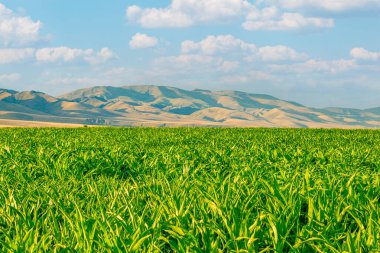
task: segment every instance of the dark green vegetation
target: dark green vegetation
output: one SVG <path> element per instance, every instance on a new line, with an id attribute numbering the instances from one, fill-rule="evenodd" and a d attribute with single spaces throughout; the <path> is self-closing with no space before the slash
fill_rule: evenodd
<path id="1" fill-rule="evenodd" d="M 380 131 L 355 130 L 216 129 L 129 129 L 88 128 L 80 129 L 0 129 L 0 252 L 148 252 L 339 252 L 380 252 L 380 175 Z"/>

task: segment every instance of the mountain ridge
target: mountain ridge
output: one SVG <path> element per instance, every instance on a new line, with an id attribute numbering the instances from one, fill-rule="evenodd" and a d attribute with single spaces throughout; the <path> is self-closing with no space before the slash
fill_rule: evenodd
<path id="1" fill-rule="evenodd" d="M 77 90 L 55 97 L 42 92 L 34 91 L 19 91 L 0 89 L 0 119 L 24 119 L 72 123 L 120 126 L 213 126 L 244 127 L 301 127 L 324 128 L 380 128 L 380 107 L 362 109 L 332 107 L 326 108 L 313 108 L 291 101 L 282 100 L 266 94 L 256 94 L 239 91 L 229 90 L 213 91 L 200 89 L 188 90 L 167 86 L 143 85 L 136 85 L 132 86 L 96 86 Z"/>

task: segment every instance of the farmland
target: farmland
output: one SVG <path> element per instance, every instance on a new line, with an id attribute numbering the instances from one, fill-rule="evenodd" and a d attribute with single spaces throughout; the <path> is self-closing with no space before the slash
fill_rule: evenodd
<path id="1" fill-rule="evenodd" d="M 0 129 L 0 252 L 244 252 L 380 252 L 380 131 L 369 130 L 248 129 L 161 128 L 8 129 Z"/>

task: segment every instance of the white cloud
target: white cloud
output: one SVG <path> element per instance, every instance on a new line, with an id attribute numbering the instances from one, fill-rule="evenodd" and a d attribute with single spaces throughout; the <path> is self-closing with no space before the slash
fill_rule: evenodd
<path id="1" fill-rule="evenodd" d="M 225 72 L 229 72 L 239 68 L 240 64 L 240 62 L 236 61 L 230 61 L 224 60 L 226 61 L 223 61 L 220 67 L 220 71 L 221 70 Z"/>
<path id="2" fill-rule="evenodd" d="M 19 49 L 13 48 L 0 48 L 0 64 L 6 64 L 20 62 L 29 58 L 33 58 L 35 50 L 32 48 L 23 48 Z"/>
<path id="3" fill-rule="evenodd" d="M 130 47 L 134 49 L 137 49 L 148 48 L 156 46 L 158 43 L 158 42 L 157 38 L 144 34 L 138 33 L 134 35 L 129 43 Z"/>
<path id="4" fill-rule="evenodd" d="M 313 73 L 318 72 L 335 74 L 341 72 L 348 71 L 356 68 L 357 66 L 354 60 L 338 60 L 328 61 L 311 59 L 305 62 L 293 64 L 283 65 L 276 65 L 274 64 L 269 66 L 272 71 L 279 72 L 285 72 L 302 74 L 303 73 Z"/>
<path id="5" fill-rule="evenodd" d="M 112 51 L 107 48 L 103 48 L 97 53 L 92 49 L 80 49 L 64 47 L 56 47 L 54 48 L 44 48 L 36 50 L 36 60 L 39 62 L 57 62 L 61 61 L 65 62 L 69 62 L 77 60 L 83 60 L 88 62 L 94 64 L 102 63 L 108 60 L 116 57 Z"/>
<path id="6" fill-rule="evenodd" d="M 198 42 L 188 40 L 183 42 L 182 41 L 181 50 L 182 54 L 216 55 L 219 55 L 224 58 L 237 58 L 238 60 L 245 59 L 251 62 L 256 60 L 273 62 L 278 61 L 301 61 L 307 59 L 307 55 L 303 53 L 300 53 L 293 49 L 282 45 L 272 46 L 267 46 L 259 48 L 255 45 L 236 38 L 231 35 L 221 35 L 219 36 L 209 36 Z"/>
<path id="7" fill-rule="evenodd" d="M 85 50 L 81 49 L 77 49 L 65 47 L 57 47 L 55 48 L 48 48 L 38 49 L 36 53 L 36 57 L 37 61 L 42 62 L 53 62 L 62 61 L 66 62 L 73 61 L 79 58 L 88 57 L 94 54 L 94 51 L 91 49 L 87 49 Z"/>
<path id="8" fill-rule="evenodd" d="M 188 40 L 181 43 L 181 54 L 176 56 L 160 57 L 154 61 L 154 66 L 160 71 L 165 70 L 165 74 L 169 69 L 173 74 L 184 75 L 190 73 L 198 75 L 224 75 L 228 72 L 229 76 L 238 77 L 245 76 L 246 71 L 251 71 L 255 68 L 255 74 L 261 73 L 254 78 L 262 80 L 268 79 L 268 75 L 264 75 L 258 69 L 268 66 L 264 62 L 303 61 L 309 59 L 306 54 L 300 53 L 293 49 L 282 45 L 261 47 L 257 47 L 255 44 L 247 42 L 230 35 L 223 35 L 215 36 L 211 35 L 199 41 L 194 41 Z"/>
<path id="9" fill-rule="evenodd" d="M 138 20 L 141 16 L 143 11 L 139 6 L 133 5 L 134 6 L 129 6 L 126 11 L 126 16 L 128 20 L 134 21 Z"/>
<path id="10" fill-rule="evenodd" d="M 213 72 L 215 73 L 219 71 L 225 72 L 229 72 L 239 67 L 240 63 L 235 61 L 226 60 L 220 57 L 211 56 L 194 54 L 185 54 L 185 55 L 162 57 L 159 58 L 154 61 L 154 64 L 160 68 L 169 68 L 175 72 L 188 73 L 208 73 Z"/>
<path id="11" fill-rule="evenodd" d="M 245 51 L 251 53 L 256 50 L 256 46 L 253 44 L 247 43 L 230 35 L 222 35 L 218 36 L 209 36 L 200 42 L 196 42 L 188 40 L 183 42 L 182 41 L 181 50 L 184 54 L 197 52 L 208 55 L 213 55 L 219 53 L 223 53 L 241 51 Z"/>
<path id="12" fill-rule="evenodd" d="M 19 80 L 21 77 L 21 75 L 17 73 L 12 73 L 8 74 L 0 74 L 0 82 L 10 82 Z"/>
<path id="13" fill-rule="evenodd" d="M 171 4 L 165 8 L 142 8 L 135 5 L 128 7 L 126 14 L 127 19 L 133 23 L 137 23 L 146 28 L 172 27 L 187 27 L 201 23 L 207 23 L 221 21 L 225 22 L 234 18 L 240 18 L 245 17 L 245 21 L 243 24 L 244 29 L 249 30 L 294 30 L 316 28 L 329 28 L 335 25 L 334 19 L 330 18 L 307 16 L 301 13 L 302 9 L 301 7 L 307 4 L 312 5 L 318 2 L 312 0 L 308 1 L 298 0 L 293 1 L 277 0 L 264 0 L 253 3 L 247 0 L 172 0 Z M 290 8 L 293 11 L 285 11 Z M 287 3 L 292 1 L 292 4 Z M 326 6 L 328 5 L 326 0 Z"/>
<path id="14" fill-rule="evenodd" d="M 252 7 L 250 13 L 247 15 L 246 20 L 243 24 L 243 28 L 247 30 L 277 30 L 281 31 L 292 30 L 308 29 L 313 28 L 327 28 L 335 26 L 335 21 L 329 18 L 307 17 L 299 13 L 282 12 L 276 7 L 272 6 L 261 9 L 255 8 L 257 7 Z"/>
<path id="15" fill-rule="evenodd" d="M 330 28 L 335 26 L 335 20 L 332 18 L 334 13 L 367 11 L 380 10 L 380 0 L 283 0 L 261 0 L 257 1 L 239 0 L 172 0 L 169 6 L 162 8 L 144 8 L 134 5 L 127 8 L 126 15 L 129 22 L 139 24 L 144 27 L 149 28 L 172 27 L 187 27 L 198 24 L 216 22 L 220 21 L 224 22 L 245 17 L 245 21 L 242 25 L 245 30 L 261 30 L 284 31 L 317 28 Z M 321 17 L 310 15 L 312 13 L 320 13 L 325 11 L 325 15 Z"/>
<path id="16" fill-rule="evenodd" d="M 84 59 L 88 62 L 92 64 L 100 64 L 112 59 L 118 58 L 117 56 L 111 49 L 107 48 L 102 48 L 99 52 L 94 55 L 88 56 L 87 55 Z"/>
<path id="17" fill-rule="evenodd" d="M 308 57 L 306 54 L 297 52 L 297 51 L 291 48 L 281 45 L 277 45 L 279 46 L 267 46 L 259 48 L 257 54 L 260 59 L 264 61 L 272 62 L 281 61 L 298 61 L 307 59 Z"/>
<path id="18" fill-rule="evenodd" d="M 218 20 L 221 18 L 235 17 L 240 15 L 245 8 L 251 5 L 245 0 L 173 0 L 171 7 L 172 9 L 181 12 L 186 13 L 191 16 L 194 17 L 195 21 L 213 21 Z"/>
<path id="19" fill-rule="evenodd" d="M 129 21 L 138 23 L 144 27 L 150 28 L 167 27 L 187 27 L 197 23 L 208 22 L 213 22 L 228 18 L 237 17 L 241 15 L 251 4 L 246 0 L 172 0 L 171 4 L 165 8 L 147 8 L 143 9 L 136 5 L 128 7 L 126 14 Z"/>
<path id="20" fill-rule="evenodd" d="M 0 2 L 0 42 L 5 45 L 22 45 L 34 42 L 40 39 L 39 33 L 42 26 L 41 21 L 34 21 L 29 17 L 24 16 L 20 16 L 16 14 L 11 10 L 7 8 L 2 4 Z"/>
<path id="21" fill-rule="evenodd" d="M 350 51 L 350 55 L 355 59 L 360 60 L 370 60 L 375 61 L 380 60 L 380 52 L 372 52 L 367 50 L 363 48 L 354 48 Z"/>
<path id="22" fill-rule="evenodd" d="M 321 0 L 291 0 L 293 1 L 285 0 L 277 0 L 276 2 L 285 8 L 292 9 L 319 9 L 331 12 L 337 12 L 354 11 L 358 10 L 369 9 L 380 8 L 380 0 Z"/>
<path id="23" fill-rule="evenodd" d="M 127 8 L 127 13 L 126 15 L 129 21 L 130 22 L 134 22 L 138 23 L 142 26 L 148 28 L 171 27 L 186 27 L 190 26 L 194 23 L 190 16 L 184 13 L 177 12 L 169 8 L 167 9 L 154 9 L 156 8 L 142 9 L 137 6 L 131 6 Z"/>
<path id="24" fill-rule="evenodd" d="M 305 79 L 310 78 L 317 78 L 320 82 L 323 77 L 330 76 L 328 77 L 338 79 L 343 76 L 354 75 L 358 70 L 371 71 L 366 65 L 361 65 L 354 59 L 320 60 L 314 59 L 310 59 L 307 54 L 299 52 L 292 48 L 283 45 L 279 45 L 258 47 L 254 44 L 241 40 L 230 35 L 221 35 L 219 36 L 209 36 L 199 41 L 194 41 L 188 40 L 183 42 L 181 46 L 181 54 L 176 56 L 164 57 L 157 59 L 154 63 L 154 68 L 159 77 L 166 76 L 175 76 L 178 78 L 188 78 L 195 75 L 200 78 L 216 78 L 222 83 L 250 83 L 255 82 L 273 84 L 284 86 L 284 82 L 290 82 L 298 80 L 299 84 Z M 370 59 L 374 59 L 373 52 L 369 52 L 365 51 Z"/>
<path id="25" fill-rule="evenodd" d="M 53 48 L 43 48 L 39 49 L 31 48 L 0 48 L 0 64 L 18 63 L 29 59 L 34 61 L 47 63 L 63 61 L 61 62 L 70 62 L 80 60 L 87 62 L 91 64 L 99 64 L 118 57 L 108 48 L 103 48 L 98 52 L 96 52 L 92 49 L 79 49 L 64 47 L 57 47 Z"/>

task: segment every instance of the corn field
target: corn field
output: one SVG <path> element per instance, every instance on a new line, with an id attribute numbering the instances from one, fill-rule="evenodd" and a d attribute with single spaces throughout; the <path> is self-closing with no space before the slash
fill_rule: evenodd
<path id="1" fill-rule="evenodd" d="M 249 129 L 164 128 L 80 128 L 74 129 L 0 129 L 0 252 L 369 252 L 380 252 L 380 131 L 368 130 Z"/>

